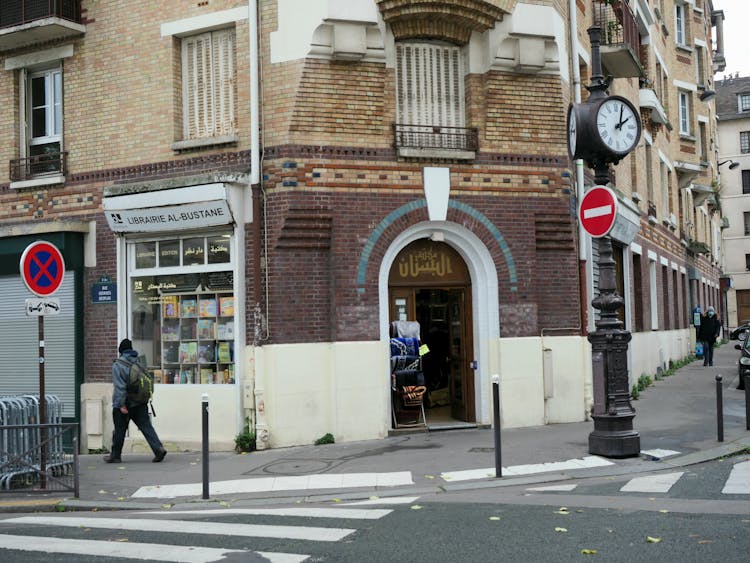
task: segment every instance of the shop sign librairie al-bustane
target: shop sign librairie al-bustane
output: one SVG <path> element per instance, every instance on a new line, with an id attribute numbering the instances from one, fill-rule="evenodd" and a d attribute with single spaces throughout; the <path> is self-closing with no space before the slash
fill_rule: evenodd
<path id="1" fill-rule="evenodd" d="M 228 203 L 224 200 L 211 201 L 151 208 L 110 210 L 106 211 L 107 220 L 111 229 L 116 232 L 151 232 L 183 230 L 211 226 L 227 225 L 233 222 Z"/>

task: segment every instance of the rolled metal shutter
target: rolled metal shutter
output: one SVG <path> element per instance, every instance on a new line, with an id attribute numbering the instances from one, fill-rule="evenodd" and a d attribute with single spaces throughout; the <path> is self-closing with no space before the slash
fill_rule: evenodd
<path id="1" fill-rule="evenodd" d="M 34 297 L 25 286 L 20 276 L 0 276 L 0 327 L 0 340 L 4 366 L 0 375 L 0 395 L 39 394 L 39 360 L 38 317 L 25 316 L 25 299 Z M 63 402 L 63 417 L 75 418 L 75 314 L 74 301 L 75 271 L 66 271 L 62 286 L 54 295 L 62 303 L 59 315 L 44 316 L 45 358 L 45 392 L 49 395 L 55 395 Z"/>

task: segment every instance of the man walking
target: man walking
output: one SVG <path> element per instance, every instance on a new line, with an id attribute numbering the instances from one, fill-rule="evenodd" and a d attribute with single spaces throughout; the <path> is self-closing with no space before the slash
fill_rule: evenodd
<path id="1" fill-rule="evenodd" d="M 701 320 L 698 337 L 703 342 L 704 348 L 704 366 L 713 366 L 713 356 L 714 344 L 720 333 L 721 327 L 721 323 L 716 315 L 713 307 L 709 306 L 705 315 Z"/>
<path id="2" fill-rule="evenodd" d="M 130 365 L 137 361 L 138 354 L 132 347 L 132 342 L 126 338 L 121 341 L 118 350 L 121 356 L 113 364 L 112 371 L 113 387 L 113 396 L 112 400 L 114 429 L 110 454 L 104 457 L 105 463 L 120 463 L 123 444 L 129 421 L 132 420 L 141 431 L 155 455 L 152 462 L 161 462 L 167 453 L 153 427 L 148 413 L 148 404 L 135 402 L 132 397 L 128 395 L 128 385 L 130 374 Z"/>

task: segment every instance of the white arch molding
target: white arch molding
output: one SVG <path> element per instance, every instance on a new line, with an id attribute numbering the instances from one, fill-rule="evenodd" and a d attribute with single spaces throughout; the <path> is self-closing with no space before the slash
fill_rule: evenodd
<path id="1" fill-rule="evenodd" d="M 481 240 L 471 231 L 456 223 L 444 221 L 425 221 L 410 227 L 397 236 L 386 251 L 380 266 L 378 286 L 379 290 L 379 315 L 382 341 L 389 341 L 389 304 L 388 283 L 390 270 L 399 252 L 410 243 L 418 239 L 431 238 L 436 234 L 443 236 L 443 241 L 453 247 L 463 258 L 467 266 L 471 280 L 474 357 L 478 366 L 474 373 L 475 381 L 475 399 L 477 423 L 490 424 L 492 416 L 490 405 L 489 372 L 489 347 L 492 340 L 499 338 L 499 317 L 498 284 L 496 268 L 490 252 Z M 388 373 L 384 381 L 390 379 Z"/>

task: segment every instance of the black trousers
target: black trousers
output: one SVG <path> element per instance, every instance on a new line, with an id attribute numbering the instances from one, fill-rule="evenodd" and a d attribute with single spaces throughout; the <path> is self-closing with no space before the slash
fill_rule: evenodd
<path id="1" fill-rule="evenodd" d="M 715 340 L 714 339 L 707 341 L 703 341 L 704 349 L 704 365 L 712 365 L 713 361 L 713 355 Z"/>
<path id="2" fill-rule="evenodd" d="M 118 408 L 113 408 L 113 416 L 114 428 L 112 441 L 111 456 L 114 458 L 120 458 L 125 437 L 130 420 L 132 420 L 140 430 L 155 454 L 162 450 L 163 446 L 151 422 L 148 411 L 148 405 L 145 404 L 128 407 L 129 413 L 124 415 Z"/>

